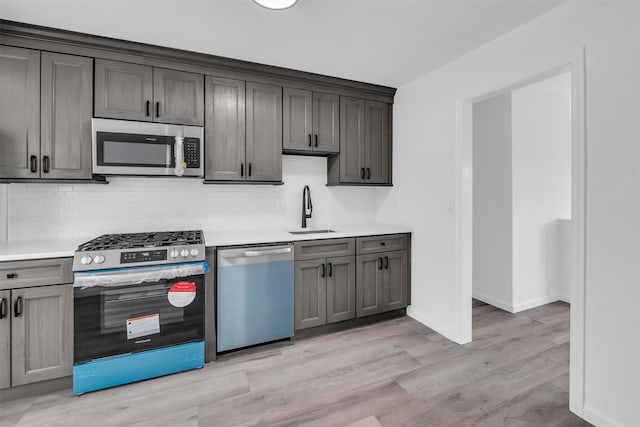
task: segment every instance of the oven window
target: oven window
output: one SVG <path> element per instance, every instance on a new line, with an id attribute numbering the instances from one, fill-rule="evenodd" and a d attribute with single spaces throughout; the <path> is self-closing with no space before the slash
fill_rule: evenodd
<path id="1" fill-rule="evenodd" d="M 101 324 L 101 335 L 125 330 L 128 319 L 149 315 L 158 314 L 161 326 L 184 321 L 184 309 L 169 305 L 167 295 L 170 284 L 147 285 L 140 286 L 132 286 L 115 290 L 105 290 L 101 292 L 102 309 Z"/>
<path id="2" fill-rule="evenodd" d="M 150 143 L 146 144 L 104 140 L 103 145 L 103 160 L 104 164 L 119 165 L 143 165 L 167 167 L 171 166 L 171 145 Z"/>

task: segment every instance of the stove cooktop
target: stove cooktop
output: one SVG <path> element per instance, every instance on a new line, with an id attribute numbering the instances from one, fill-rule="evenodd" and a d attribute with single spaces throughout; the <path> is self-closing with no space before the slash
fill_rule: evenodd
<path id="1" fill-rule="evenodd" d="M 183 231 L 134 233 L 116 234 L 106 234 L 80 245 L 74 255 L 73 268 L 74 272 L 110 269 L 126 267 L 152 266 L 157 265 L 201 261 L 205 261 L 205 242 L 202 230 Z"/>
<path id="2" fill-rule="evenodd" d="M 156 232 L 140 233 L 106 234 L 83 244 L 78 247 L 78 252 L 122 249 L 149 248 L 185 245 L 195 245 L 204 244 L 203 234 L 201 230 L 192 230 L 188 231 Z"/>

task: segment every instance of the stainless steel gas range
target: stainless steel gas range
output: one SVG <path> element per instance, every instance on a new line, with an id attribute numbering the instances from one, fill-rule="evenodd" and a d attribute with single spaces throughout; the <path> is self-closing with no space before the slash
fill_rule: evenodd
<path id="1" fill-rule="evenodd" d="M 109 387 L 204 366 L 204 308 L 205 274 L 209 269 L 205 261 L 205 244 L 202 231 L 166 232 L 103 235 L 79 246 L 74 258 L 74 393 L 78 394 Z"/>

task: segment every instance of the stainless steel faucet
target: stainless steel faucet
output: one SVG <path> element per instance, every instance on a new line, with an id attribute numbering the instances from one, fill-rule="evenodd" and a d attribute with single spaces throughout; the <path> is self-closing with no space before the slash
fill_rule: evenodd
<path id="1" fill-rule="evenodd" d="M 310 219 L 312 216 L 313 206 L 312 208 L 311 194 L 309 186 L 305 185 L 303 190 L 302 199 L 302 228 L 307 228 L 307 219 Z"/>

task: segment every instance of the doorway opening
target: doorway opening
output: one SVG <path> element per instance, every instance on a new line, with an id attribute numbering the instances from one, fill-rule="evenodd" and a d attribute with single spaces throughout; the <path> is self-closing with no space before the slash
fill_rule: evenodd
<path id="1" fill-rule="evenodd" d="M 569 349 L 569 408 L 581 417 L 584 403 L 584 304 L 585 220 L 584 52 L 581 48 L 566 63 L 522 79 L 517 84 L 506 82 L 502 89 L 485 92 L 458 102 L 458 123 L 460 131 L 456 139 L 456 289 L 458 336 L 457 342 L 465 343 L 480 339 L 481 335 L 473 327 L 482 325 L 473 321 L 473 312 L 494 311 L 492 324 L 496 326 L 495 316 L 517 319 L 524 324 L 525 313 L 531 315 L 530 323 L 556 320 L 567 315 L 568 308 L 563 301 L 571 301 L 569 340 L 567 344 L 567 324 L 547 334 Z M 544 120 L 557 105 L 538 112 L 536 117 L 532 117 L 531 102 L 523 104 L 524 100 L 536 99 L 535 90 L 557 83 L 566 90 L 568 85 L 570 142 L 561 155 L 546 151 L 554 148 Z M 484 153 L 477 153 L 474 138 L 481 115 L 507 110 L 511 123 L 499 125 L 490 121 L 484 132 L 495 137 L 491 149 Z M 480 195 L 475 195 L 477 178 L 493 191 L 499 190 L 503 198 L 494 200 L 495 205 L 487 204 L 484 221 L 474 216 Z M 501 170 L 489 170 L 483 178 L 474 170 L 476 154 L 493 159 L 493 164 L 507 165 Z M 477 285 L 482 274 L 488 275 L 490 286 L 498 287 L 500 281 L 509 285 L 501 288 L 502 295 Z M 485 225 L 485 241 L 490 242 L 481 251 L 478 245 L 483 237 L 474 231 Z M 507 151 L 495 151 L 505 146 L 507 138 L 510 145 Z M 553 179 L 560 180 L 565 184 L 550 185 Z M 546 210 L 549 205 L 555 205 L 553 214 Z M 482 259 L 492 261 L 482 267 Z M 545 308 L 549 313 L 535 315 Z M 525 141 L 513 144 L 513 138 Z M 479 111 L 482 105 L 487 111 Z M 506 140 L 496 142 L 498 137 Z"/>

